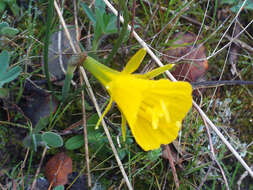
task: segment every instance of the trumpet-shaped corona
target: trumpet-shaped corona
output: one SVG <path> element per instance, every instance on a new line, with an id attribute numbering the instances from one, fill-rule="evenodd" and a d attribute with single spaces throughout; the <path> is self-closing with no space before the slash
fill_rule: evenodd
<path id="1" fill-rule="evenodd" d="M 191 107 L 192 105 L 192 86 L 187 82 L 172 82 L 166 79 L 152 80 L 151 79 L 172 67 L 168 65 L 154 70 L 145 74 L 132 74 L 139 66 L 146 53 L 145 49 L 141 49 L 132 57 L 122 72 L 115 71 L 101 64 L 89 57 L 84 61 L 83 66 L 88 70 L 105 86 L 111 97 L 111 100 L 102 116 L 99 120 L 97 126 L 111 106 L 112 101 L 116 102 L 122 114 L 122 131 L 123 139 L 125 139 L 126 120 L 128 123 L 132 133 L 137 143 L 146 151 L 159 148 L 161 144 L 167 144 L 176 139 L 183 119 Z"/>

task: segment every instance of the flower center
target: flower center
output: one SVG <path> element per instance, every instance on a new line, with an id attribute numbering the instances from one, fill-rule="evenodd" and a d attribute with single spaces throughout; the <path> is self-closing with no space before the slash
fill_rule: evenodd
<path id="1" fill-rule="evenodd" d="M 168 108 L 168 105 L 162 100 L 155 100 L 151 98 L 145 98 L 141 104 L 140 106 L 140 110 L 138 113 L 138 117 L 142 117 L 143 118 L 151 125 L 153 129 L 158 129 L 159 123 L 161 120 L 165 120 L 167 124 L 171 122 L 171 118 L 167 108 Z"/>

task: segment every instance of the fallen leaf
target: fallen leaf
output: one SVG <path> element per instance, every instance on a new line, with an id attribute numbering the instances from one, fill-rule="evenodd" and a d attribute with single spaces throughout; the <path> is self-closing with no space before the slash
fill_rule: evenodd
<path id="1" fill-rule="evenodd" d="M 25 114 L 31 121 L 34 127 L 40 119 L 41 118 L 49 116 L 50 116 L 50 113 L 54 113 L 56 111 L 58 104 L 57 100 L 51 95 L 49 94 L 41 94 L 34 91 L 33 92 L 26 100 L 22 107 Z"/>
<path id="2" fill-rule="evenodd" d="M 67 155 L 63 152 L 61 152 L 52 157 L 46 164 L 45 173 L 45 175 L 48 180 L 53 187 L 60 185 L 64 185 L 68 183 L 68 176 L 71 172 L 72 174 L 72 159 Z"/>
<path id="3" fill-rule="evenodd" d="M 66 36 L 64 30 L 53 33 L 50 38 L 50 44 L 48 54 L 48 70 L 53 80 L 54 79 L 59 79 L 65 76 L 65 72 L 67 71 L 67 64 L 73 53 L 74 53 L 72 49 L 68 39 Z M 76 30 L 73 26 L 69 26 L 69 32 L 74 44 L 77 44 L 76 36 L 78 36 L 78 40 L 80 36 L 76 34 Z M 60 86 L 63 82 L 57 82 L 54 84 L 59 84 Z M 42 64 L 44 64 L 43 58 L 42 60 Z"/>
<path id="4" fill-rule="evenodd" d="M 183 59 L 178 62 L 176 62 L 176 65 L 173 72 L 172 73 L 177 80 L 186 80 L 192 82 L 198 81 L 202 79 L 206 73 L 206 72 L 208 68 L 208 63 L 206 58 L 205 47 L 202 45 L 198 45 L 198 41 L 193 47 L 193 44 L 195 41 L 197 37 L 195 34 L 188 32 L 184 33 L 180 32 L 175 35 L 172 39 L 177 39 L 172 43 L 172 47 L 166 50 L 164 53 L 167 56 L 162 57 L 163 61 L 167 62 L 167 63 L 178 60 L 183 57 Z M 196 59 L 203 59 L 201 60 L 194 60 Z"/>

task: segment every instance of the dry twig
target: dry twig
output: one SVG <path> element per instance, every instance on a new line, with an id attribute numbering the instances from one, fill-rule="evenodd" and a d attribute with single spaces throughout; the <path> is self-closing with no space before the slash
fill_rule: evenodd
<path id="1" fill-rule="evenodd" d="M 39 165 L 36 171 L 36 172 L 31 188 L 31 190 L 34 190 L 36 185 L 37 179 L 42 165 L 45 155 L 46 155 L 47 147 L 45 147 L 43 151 Z"/>
<path id="2" fill-rule="evenodd" d="M 176 170 L 173 159 L 171 152 L 171 150 L 168 144 L 167 146 L 166 144 L 165 148 L 168 155 L 169 162 L 171 167 L 174 180 L 174 181 L 176 185 L 176 189 L 179 189 L 179 182 L 178 177 L 176 171 Z"/>

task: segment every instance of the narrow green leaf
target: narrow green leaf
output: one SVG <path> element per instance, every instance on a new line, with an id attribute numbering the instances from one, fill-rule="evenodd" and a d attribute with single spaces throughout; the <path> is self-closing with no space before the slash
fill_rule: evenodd
<path id="1" fill-rule="evenodd" d="M 44 128 L 48 125 L 49 121 L 49 117 L 41 117 L 39 121 L 36 125 L 33 131 L 33 133 L 37 134 L 38 133 Z"/>
<path id="2" fill-rule="evenodd" d="M 42 138 L 45 143 L 49 146 L 56 148 L 57 147 L 61 147 L 63 144 L 63 140 L 61 136 L 56 133 L 52 132 L 45 132 L 44 134 L 43 132 Z"/>
<path id="3" fill-rule="evenodd" d="M 43 57 L 44 55 L 44 70 L 48 84 L 50 90 L 52 90 L 52 85 L 50 79 L 50 77 L 48 69 L 48 53 L 50 41 L 51 31 L 51 24 L 53 20 L 54 4 L 54 0 L 49 0 L 49 3 L 47 11 L 47 17 L 46 28 L 46 32 L 44 42 Z"/>
<path id="4" fill-rule="evenodd" d="M 96 23 L 96 19 L 90 8 L 83 2 L 81 2 L 81 6 L 90 20 L 94 26 Z"/>

